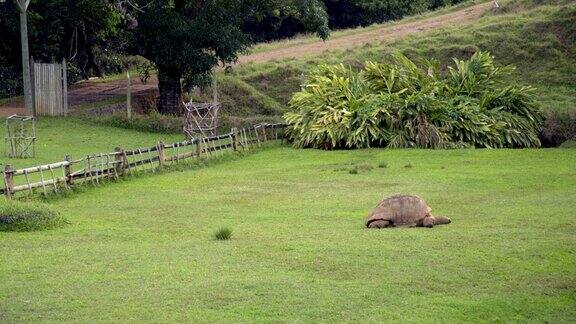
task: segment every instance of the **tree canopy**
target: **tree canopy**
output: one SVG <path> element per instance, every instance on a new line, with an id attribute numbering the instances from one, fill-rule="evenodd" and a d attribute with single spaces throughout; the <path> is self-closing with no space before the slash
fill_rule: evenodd
<path id="1" fill-rule="evenodd" d="M 252 33 L 241 27 L 248 22 L 256 22 L 270 16 L 278 16 L 291 17 L 300 21 L 307 30 L 317 33 L 321 37 L 326 38 L 329 32 L 327 15 L 321 3 L 315 0 L 270 1 L 252 0 L 162 0 L 147 2 L 143 0 L 139 2 L 134 1 L 124 4 L 122 9 L 131 26 L 130 35 L 133 41 L 128 51 L 142 56 L 154 62 L 158 69 L 160 94 L 159 111 L 163 113 L 177 114 L 181 98 L 181 88 L 180 81 L 183 77 L 189 85 L 197 85 L 210 74 L 214 66 L 221 62 L 225 64 L 234 62 L 237 58 L 256 39 Z"/>
<path id="2" fill-rule="evenodd" d="M 111 1 L 104 0 L 32 0 L 28 10 L 28 20 L 29 44 L 31 53 L 35 58 L 48 61 L 66 59 L 76 64 L 86 70 L 86 74 L 98 73 L 98 66 L 95 61 L 93 50 L 95 46 L 105 47 L 107 41 L 112 36 L 116 35 L 121 26 L 122 16 Z M 18 21 L 19 17 L 19 11 L 14 1 L 8 1 L 0 5 L 0 34 L 2 38 L 0 45 L 0 64 L 7 66 L 20 65 L 20 34 Z"/>
<path id="3" fill-rule="evenodd" d="M 30 52 L 37 60 L 50 61 L 67 59 L 80 77 L 99 76 L 107 72 L 120 72 L 123 66 L 112 59 L 117 55 L 140 55 L 153 62 L 158 67 L 160 95 L 159 110 L 164 113 L 177 114 L 181 97 L 181 78 L 190 86 L 205 83 L 214 66 L 220 63 L 227 64 L 232 62 L 254 42 L 289 37 L 302 32 L 312 32 L 323 38 L 328 36 L 330 28 L 343 28 L 370 24 L 400 17 L 462 0 L 214 0 L 32 0 L 28 10 Z M 20 56 L 20 43 L 18 25 L 18 10 L 13 0 L 0 4 L 0 33 L 2 37 L 0 44 L 0 72 L 5 80 L 13 80 L 19 76 Z M 5 73 L 12 68 L 12 75 Z M 1 80 L 0 88 L 6 88 Z"/>

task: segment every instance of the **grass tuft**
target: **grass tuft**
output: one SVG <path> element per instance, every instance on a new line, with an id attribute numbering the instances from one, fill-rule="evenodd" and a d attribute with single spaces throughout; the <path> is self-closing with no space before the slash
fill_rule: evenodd
<path id="1" fill-rule="evenodd" d="M 51 229 L 64 226 L 69 223 L 66 219 L 62 217 L 55 211 L 46 206 L 35 203 L 27 203 L 11 200 L 4 199 L 0 201 L 0 231 L 5 232 L 21 232 L 38 231 Z"/>
<path id="2" fill-rule="evenodd" d="M 224 240 L 228 240 L 230 239 L 232 235 L 232 231 L 230 228 L 226 227 L 223 227 L 214 232 L 214 238 L 221 241 Z"/>

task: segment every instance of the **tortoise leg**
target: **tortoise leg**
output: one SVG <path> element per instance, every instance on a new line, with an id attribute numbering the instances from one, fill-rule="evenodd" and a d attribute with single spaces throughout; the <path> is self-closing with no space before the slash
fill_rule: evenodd
<path id="1" fill-rule="evenodd" d="M 383 228 L 390 227 L 391 223 L 389 221 L 381 220 L 376 220 L 368 224 L 368 228 L 374 228 L 379 229 Z"/>
<path id="2" fill-rule="evenodd" d="M 423 227 L 432 228 L 434 227 L 435 223 L 435 217 L 431 216 L 428 216 L 424 218 L 422 224 Z"/>

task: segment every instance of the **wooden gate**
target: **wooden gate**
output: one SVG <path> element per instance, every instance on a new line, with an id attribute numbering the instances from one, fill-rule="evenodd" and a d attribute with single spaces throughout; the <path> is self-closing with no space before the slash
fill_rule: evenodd
<path id="1" fill-rule="evenodd" d="M 34 105 L 35 115 L 42 116 L 66 116 L 68 111 L 67 92 L 67 85 L 66 62 L 64 59 L 62 63 L 33 63 L 33 83 Z"/>

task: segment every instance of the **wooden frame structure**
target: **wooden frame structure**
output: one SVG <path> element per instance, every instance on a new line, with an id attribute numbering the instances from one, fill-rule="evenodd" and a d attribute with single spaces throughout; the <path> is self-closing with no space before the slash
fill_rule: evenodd
<path id="1" fill-rule="evenodd" d="M 35 128 L 35 118 L 31 116 L 26 116 L 12 115 L 6 119 L 4 139 L 5 145 L 5 155 L 10 158 L 31 158 L 35 156 L 36 131 Z"/>
<path id="2" fill-rule="evenodd" d="M 221 106 L 219 102 L 216 80 L 214 76 L 212 85 L 213 95 L 213 101 L 205 103 L 193 102 L 192 100 L 189 102 L 183 102 L 184 110 L 184 132 L 188 139 L 199 137 L 207 137 L 215 135 L 219 125 L 219 121 L 218 117 Z"/>

